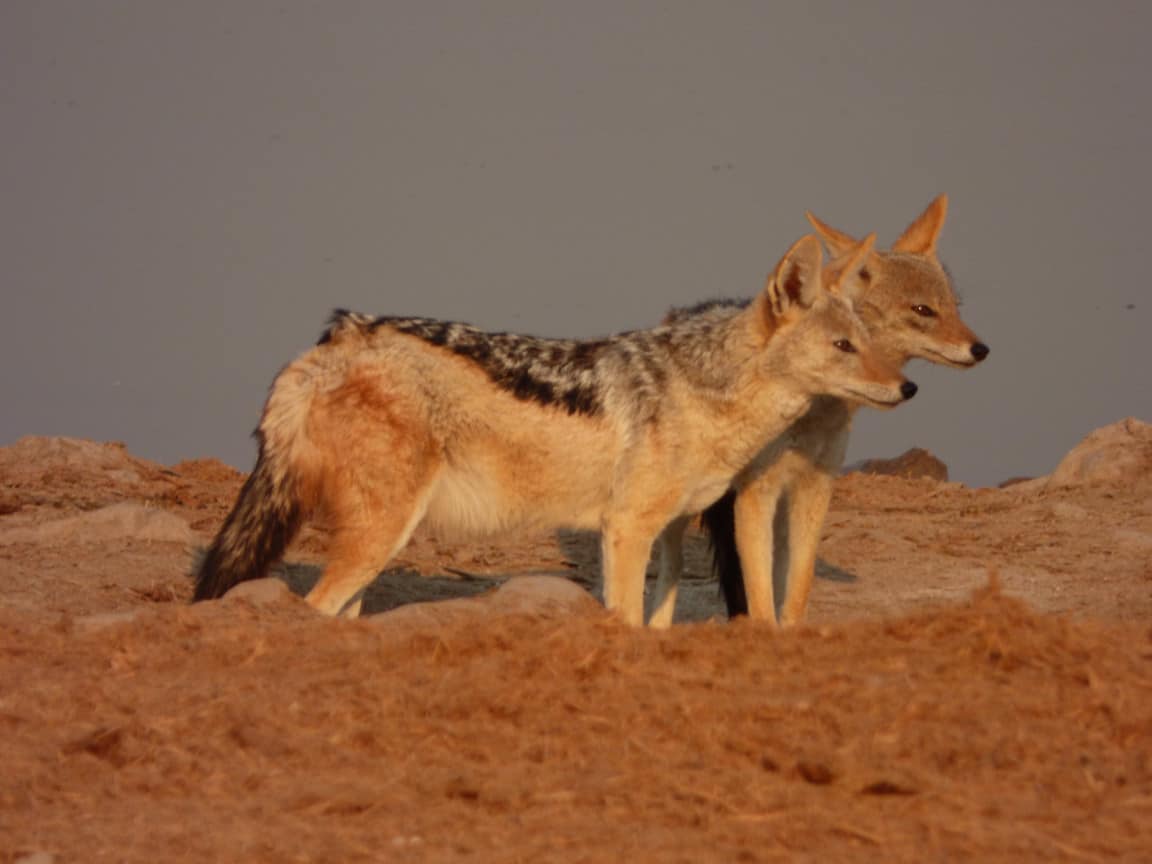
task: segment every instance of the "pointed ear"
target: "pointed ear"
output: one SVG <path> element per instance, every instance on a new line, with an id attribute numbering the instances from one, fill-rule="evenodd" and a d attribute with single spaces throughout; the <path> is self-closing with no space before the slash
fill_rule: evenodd
<path id="1" fill-rule="evenodd" d="M 872 278 L 867 266 L 869 258 L 873 252 L 876 236 L 873 232 L 830 264 L 824 271 L 823 285 L 830 292 L 840 295 L 852 303 L 860 298 L 868 288 Z"/>
<path id="2" fill-rule="evenodd" d="M 844 254 L 856 246 L 857 242 L 855 238 L 828 225 L 819 219 L 812 212 L 806 211 L 806 217 L 821 237 L 828 248 L 831 255 L 835 257 Z"/>
<path id="3" fill-rule="evenodd" d="M 942 194 L 929 204 L 923 213 L 914 220 L 892 246 L 893 251 L 924 255 L 934 257 L 937 243 L 947 213 L 948 197 Z"/>
<path id="4" fill-rule="evenodd" d="M 769 277 L 760 298 L 764 323 L 771 329 L 774 322 L 785 320 L 802 312 L 811 306 L 816 300 L 822 287 L 822 252 L 819 240 L 813 235 L 806 235 L 794 244 L 781 259 L 774 271 Z"/>

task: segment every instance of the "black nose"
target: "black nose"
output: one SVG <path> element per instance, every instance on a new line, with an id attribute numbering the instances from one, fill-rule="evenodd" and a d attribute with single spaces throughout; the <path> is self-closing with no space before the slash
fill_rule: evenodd
<path id="1" fill-rule="evenodd" d="M 987 345 L 981 342 L 976 342 L 971 345 L 970 350 L 971 354 L 977 361 L 981 361 L 989 354 L 990 350 Z"/>
<path id="2" fill-rule="evenodd" d="M 902 395 L 905 400 L 910 399 L 918 393 L 918 387 L 913 381 L 905 381 L 901 386 L 900 390 Z"/>

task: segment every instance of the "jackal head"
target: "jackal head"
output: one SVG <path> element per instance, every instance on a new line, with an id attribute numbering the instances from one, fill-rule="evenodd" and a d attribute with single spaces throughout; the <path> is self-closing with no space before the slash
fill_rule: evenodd
<path id="1" fill-rule="evenodd" d="M 940 364 L 964 368 L 976 365 L 988 355 L 990 349 L 962 322 L 952 280 L 936 256 L 936 245 L 947 212 L 947 197 L 941 194 L 909 226 L 888 251 L 873 250 L 851 271 L 844 274 L 842 282 L 857 298 L 853 304 L 884 351 L 890 351 L 901 364 L 914 356 Z M 857 239 L 835 229 L 808 213 L 808 217 L 833 256 L 845 256 L 859 245 Z"/>
<path id="2" fill-rule="evenodd" d="M 762 371 L 768 379 L 785 377 L 810 395 L 827 395 L 879 408 L 893 407 L 912 397 L 918 388 L 901 373 L 899 364 L 879 350 L 851 304 L 860 282 L 846 277 L 857 272 L 873 250 L 874 235 L 870 235 L 824 269 L 819 239 L 809 234 L 791 247 L 769 277 L 765 288 L 749 308 L 753 324 L 765 341 L 761 357 Z"/>

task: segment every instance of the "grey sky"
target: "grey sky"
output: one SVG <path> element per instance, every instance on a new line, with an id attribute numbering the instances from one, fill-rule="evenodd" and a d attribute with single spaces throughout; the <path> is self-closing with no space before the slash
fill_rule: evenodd
<path id="1" fill-rule="evenodd" d="M 1148 272 L 1152 80 L 1152 3 L 996 3 L 242 2 L 6 2 L 0 5 L 0 276 L 4 297 L 0 329 L 0 444 L 30 433 L 124 440 L 135 453 L 164 461 L 212 454 L 247 470 L 256 452 L 249 437 L 276 369 L 314 341 L 331 307 L 452 318 L 492 329 L 587 337 L 656 323 L 668 306 L 715 295 L 751 295 L 788 245 L 807 230 L 804 209 L 853 234 L 876 230 L 885 245 L 940 191 L 952 198 L 940 249 L 962 292 L 965 318 L 993 349 L 985 365 L 968 373 L 911 364 L 921 395 L 894 413 L 862 412 L 848 458 L 892 454 L 920 444 L 946 459 L 955 477 L 976 485 L 1048 470 L 1088 430 L 1124 417 L 1152 415 Z"/>

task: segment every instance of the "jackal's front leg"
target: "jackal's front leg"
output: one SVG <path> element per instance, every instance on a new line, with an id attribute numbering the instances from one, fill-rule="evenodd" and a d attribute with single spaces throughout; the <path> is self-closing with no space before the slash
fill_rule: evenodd
<path id="1" fill-rule="evenodd" d="M 821 470 L 814 470 L 793 484 L 789 497 L 788 525 L 790 553 L 787 574 L 786 594 L 781 611 L 781 624 L 792 625 L 800 623 L 804 618 L 811 588 L 814 581 L 818 547 L 822 528 L 829 507 L 833 489 L 833 475 Z"/>
<path id="2" fill-rule="evenodd" d="M 773 582 L 773 522 L 780 495 L 780 488 L 766 477 L 753 486 L 739 491 L 735 501 L 735 535 L 748 605 L 748 616 L 752 619 L 776 623 L 775 602 Z"/>
<path id="3" fill-rule="evenodd" d="M 644 622 L 644 590 L 646 566 L 650 555 L 655 532 L 651 527 L 629 519 L 608 521 L 602 529 L 602 562 L 604 601 L 607 608 L 619 614 L 626 623 L 633 626 L 642 626 Z"/>

